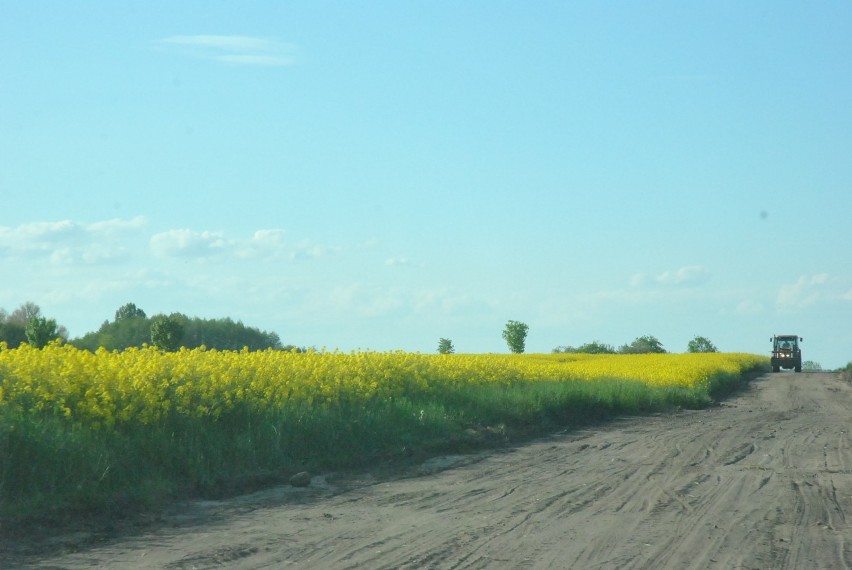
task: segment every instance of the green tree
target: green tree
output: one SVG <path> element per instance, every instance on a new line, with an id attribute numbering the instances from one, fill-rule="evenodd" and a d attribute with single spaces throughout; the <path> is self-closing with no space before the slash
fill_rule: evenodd
<path id="1" fill-rule="evenodd" d="M 623 345 L 619 348 L 619 352 L 625 354 L 665 353 L 667 352 L 661 343 L 656 337 L 649 335 L 644 335 L 646 336 L 637 337 L 632 343 Z"/>
<path id="2" fill-rule="evenodd" d="M 616 352 L 615 348 L 611 345 L 598 341 L 591 341 L 593 342 L 588 342 L 578 347 L 574 347 L 569 345 L 556 347 L 552 351 L 552 353 L 574 353 L 597 354 L 615 354 Z"/>
<path id="3" fill-rule="evenodd" d="M 32 346 L 36 348 L 43 348 L 50 342 L 57 339 L 59 335 L 56 321 L 52 319 L 47 319 L 41 316 L 34 316 L 28 321 L 25 331 L 27 342 Z"/>
<path id="4" fill-rule="evenodd" d="M 718 352 L 718 350 L 714 344 L 708 339 L 702 336 L 697 336 L 688 342 L 687 351 L 690 353 L 705 353 Z"/>
<path id="5" fill-rule="evenodd" d="M 178 341 L 178 347 L 196 348 L 202 345 L 212 349 L 225 350 L 240 350 L 247 346 L 251 350 L 282 349 L 282 343 L 277 333 L 264 331 L 236 322 L 229 318 L 211 319 L 190 318 L 180 313 L 173 313 L 169 317 L 179 325 L 182 332 Z M 154 339 L 152 326 L 156 318 L 165 316 L 160 314 L 153 318 L 147 318 L 144 312 L 133 304 L 129 303 L 117 309 L 114 322 L 105 321 L 96 332 L 91 332 L 70 342 L 76 347 L 93 351 L 100 347 L 110 350 L 123 350 L 130 347 L 139 347 L 146 343 L 151 343 L 162 348 Z M 168 338 L 157 337 L 169 347 Z M 164 335 L 165 327 L 158 333 Z M 159 330 L 164 325 L 157 325 Z"/>
<path id="6" fill-rule="evenodd" d="M 512 353 L 519 354 L 524 352 L 525 348 L 525 342 L 529 327 L 525 323 L 513 320 L 509 320 L 504 329 L 502 335 Z"/>
<path id="7" fill-rule="evenodd" d="M 183 341 L 183 345 L 190 349 L 203 345 L 208 348 L 222 350 L 240 350 L 247 346 L 249 350 L 282 349 L 282 344 L 280 338 L 276 333 L 262 331 L 254 327 L 250 327 L 229 318 L 217 319 L 183 318 L 181 323 L 185 326 Z"/>
<path id="8" fill-rule="evenodd" d="M 168 316 L 164 315 L 157 315 L 151 319 L 151 341 L 154 346 L 166 351 L 175 351 L 179 349 L 184 332 L 184 327 L 180 318 L 182 315 L 173 314 Z"/>
<path id="9" fill-rule="evenodd" d="M 6 342 L 9 348 L 15 348 L 26 342 L 33 346 L 43 347 L 49 342 L 58 338 L 67 339 L 68 331 L 64 326 L 58 325 L 55 320 L 43 317 L 40 307 L 32 302 L 26 302 L 10 314 L 0 308 L 0 342 Z"/>
<path id="10" fill-rule="evenodd" d="M 146 314 L 142 309 L 137 307 L 134 303 L 127 303 L 115 311 L 115 322 L 117 322 L 132 318 L 146 318 Z"/>
<path id="11" fill-rule="evenodd" d="M 451 340 L 446 338 L 440 338 L 438 344 L 438 354 L 451 354 L 455 352 L 453 344 Z"/>
<path id="12" fill-rule="evenodd" d="M 0 309 L 0 342 L 5 342 L 8 348 L 17 348 L 21 343 L 26 342 L 26 323 L 22 324 L 18 322 L 13 321 L 5 310 Z"/>
<path id="13" fill-rule="evenodd" d="M 616 351 L 613 346 L 597 341 L 593 341 L 584 344 L 577 349 L 576 352 L 590 354 L 614 354 Z"/>
<path id="14" fill-rule="evenodd" d="M 821 365 L 817 362 L 810 360 L 802 362 L 802 370 L 808 372 L 819 372 L 823 370 Z"/>
<path id="15" fill-rule="evenodd" d="M 25 328 L 32 318 L 38 317 L 42 316 L 41 309 L 37 304 L 27 301 L 29 302 L 24 303 L 9 315 L 8 320 L 17 324 Z"/>
<path id="16" fill-rule="evenodd" d="M 145 343 L 151 343 L 151 320 L 146 318 L 138 316 L 123 318 L 113 322 L 105 321 L 97 331 L 91 332 L 69 342 L 79 348 L 94 351 L 101 347 L 110 350 L 123 350 L 130 347 L 140 347 Z"/>

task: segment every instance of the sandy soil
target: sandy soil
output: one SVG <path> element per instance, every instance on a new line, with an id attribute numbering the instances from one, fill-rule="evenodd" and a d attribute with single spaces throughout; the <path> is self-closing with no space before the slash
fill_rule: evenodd
<path id="1" fill-rule="evenodd" d="M 712 409 L 621 420 L 591 430 L 555 435 L 514 448 L 472 456 L 435 458 L 411 472 L 377 476 L 366 473 L 315 477 L 307 489 L 282 487 L 223 501 L 183 504 L 144 531 L 91 544 L 91 537 L 56 536 L 51 556 L 29 555 L 9 562 L 23 568 L 162 568 L 166 569 L 259 568 L 460 568 L 845 569 L 852 567 L 852 452 L 849 431 L 852 426 L 852 385 L 835 374 L 798 374 L 786 372 L 759 377 L 743 392 Z M 67 551 L 56 553 L 56 543 Z"/>

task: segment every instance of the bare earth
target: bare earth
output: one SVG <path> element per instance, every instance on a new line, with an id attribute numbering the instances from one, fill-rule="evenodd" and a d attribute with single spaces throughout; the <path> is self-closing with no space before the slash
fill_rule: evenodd
<path id="1" fill-rule="evenodd" d="M 852 568 L 852 459 L 852 384 L 833 373 L 800 374 L 785 372 L 759 377 L 743 392 L 712 409 L 625 419 L 586 431 L 558 434 L 515 448 L 472 456 L 436 458 L 412 471 L 377 477 L 368 473 L 316 476 L 308 489 L 281 487 L 229 500 L 187 503 L 142 532 L 91 544 L 90 537 L 56 537 L 50 557 L 29 555 L 14 559 L 13 565 L 28 568 L 135 568 L 194 569 L 221 568 L 456 568 L 839 569 Z M 67 551 L 56 554 L 56 543 Z"/>

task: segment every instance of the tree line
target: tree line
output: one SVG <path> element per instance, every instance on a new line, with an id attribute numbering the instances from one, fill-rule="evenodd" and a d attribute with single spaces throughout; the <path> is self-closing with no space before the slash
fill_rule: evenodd
<path id="1" fill-rule="evenodd" d="M 569 346 L 560 346 L 553 349 L 552 353 L 576 353 L 599 354 L 633 354 L 668 353 L 661 341 L 652 335 L 646 335 L 635 338 L 632 342 L 624 344 L 617 348 L 611 345 L 598 341 L 589 342 L 577 347 Z M 703 353 L 718 352 L 717 348 L 708 338 L 701 336 L 696 336 L 688 342 L 686 352 L 693 353 Z"/>
<path id="2" fill-rule="evenodd" d="M 0 342 L 6 342 L 9 348 L 14 348 L 25 342 L 40 347 L 57 338 L 68 339 L 68 332 L 66 328 L 57 324 L 56 320 L 46 318 L 37 304 L 30 302 L 26 302 L 9 314 L 5 309 L 0 308 Z"/>
<path id="3" fill-rule="evenodd" d="M 105 320 L 98 330 L 87 333 L 78 338 L 70 339 L 66 328 L 43 316 L 37 304 L 28 301 L 10 314 L 0 308 L 0 342 L 6 342 L 9 348 L 15 348 L 25 342 L 39 349 L 58 338 L 78 348 L 94 351 L 101 347 L 111 351 L 151 345 L 171 352 L 182 347 L 193 349 L 203 345 L 210 349 L 227 350 L 240 350 L 246 347 L 250 350 L 278 349 L 285 350 L 305 350 L 289 345 L 282 345 L 278 334 L 245 325 L 230 318 L 208 319 L 187 316 L 181 313 L 157 314 L 150 317 L 133 303 L 127 303 L 116 310 L 113 320 Z"/>
<path id="4" fill-rule="evenodd" d="M 268 349 L 305 350 L 291 345 L 282 345 L 278 334 L 250 327 L 229 318 L 213 319 L 191 318 L 181 313 L 158 314 L 149 318 L 144 311 L 133 303 L 127 303 L 116 310 L 113 321 L 105 320 L 98 330 L 70 340 L 67 329 L 42 315 L 41 310 L 35 303 L 26 302 L 10 314 L 0 308 L 0 342 L 6 342 L 9 348 L 14 348 L 25 342 L 39 349 L 58 337 L 79 348 L 94 351 L 101 347 L 110 350 L 119 350 L 146 345 L 152 345 L 164 350 L 173 351 L 183 347 L 193 349 L 201 346 L 219 350 L 263 350 Z M 553 349 L 554 353 L 623 354 L 664 353 L 668 352 L 655 336 L 645 334 L 618 348 L 599 341 L 592 341 L 579 346 L 560 346 Z M 529 326 L 521 321 L 508 320 L 502 334 L 511 353 L 523 353 Z M 707 337 L 697 336 L 688 342 L 687 352 L 719 352 L 716 347 Z M 442 354 L 455 353 L 455 347 L 450 339 L 440 338 L 437 351 Z"/>
<path id="5" fill-rule="evenodd" d="M 599 341 L 592 341 L 576 347 L 572 346 L 559 346 L 553 349 L 552 353 L 620 354 L 668 353 L 663 345 L 654 335 L 639 336 L 631 342 L 623 345 L 617 349 L 613 346 Z M 526 339 L 529 329 L 528 324 L 514 320 L 509 320 L 505 325 L 502 335 L 511 353 L 519 354 L 524 352 Z M 719 352 L 716 347 L 708 338 L 701 336 L 696 336 L 687 344 L 687 352 L 694 353 L 700 353 Z M 451 340 L 447 338 L 439 338 L 437 351 L 441 354 L 451 354 L 455 352 L 455 348 Z"/>

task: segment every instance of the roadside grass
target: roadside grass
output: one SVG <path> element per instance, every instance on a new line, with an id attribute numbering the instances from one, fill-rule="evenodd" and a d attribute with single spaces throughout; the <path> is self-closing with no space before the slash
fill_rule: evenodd
<path id="1" fill-rule="evenodd" d="M 398 461 L 442 453 L 459 453 L 502 444 L 559 429 L 574 428 L 622 415 L 635 415 L 679 408 L 700 408 L 744 382 L 744 375 L 719 374 L 695 387 L 653 387 L 641 382 L 614 379 L 541 381 L 519 380 L 506 384 L 460 384 L 437 391 L 423 390 L 395 396 L 343 399 L 321 406 L 300 402 L 273 409 L 236 405 L 219 416 L 192 417 L 172 412 L 156 424 L 124 423 L 110 430 L 90 429 L 50 413 L 22 413 L 0 406 L 0 524 L 30 519 L 87 515 L 117 517 L 152 508 L 175 497 L 214 497 L 237 493 L 286 480 L 292 474 L 302 470 L 319 471 Z"/>

